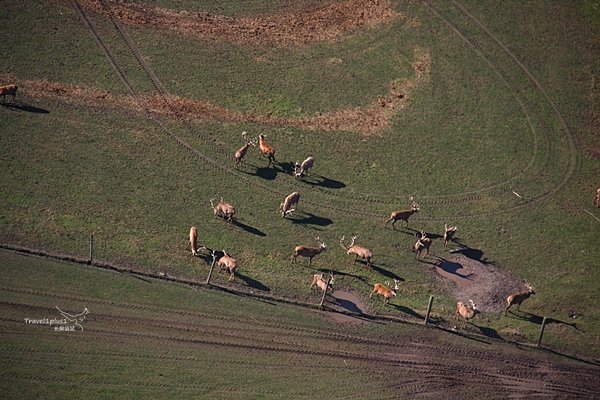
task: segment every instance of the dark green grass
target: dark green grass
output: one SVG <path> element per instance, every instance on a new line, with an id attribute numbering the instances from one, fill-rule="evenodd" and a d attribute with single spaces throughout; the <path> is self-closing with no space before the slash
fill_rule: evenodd
<path id="1" fill-rule="evenodd" d="M 86 256 L 89 236 L 94 235 L 96 258 L 204 281 L 209 265 L 184 250 L 190 225 L 200 227 L 200 243 L 232 254 L 241 266 L 234 286 L 316 303 L 319 296 L 307 290 L 314 272 L 333 270 L 339 274 L 338 284 L 368 295 L 373 284 L 397 277 L 404 279 L 395 303 L 406 309 L 383 308 L 378 300 L 370 303 L 374 311 L 399 316 L 424 315 L 430 294 L 441 303 L 440 318 L 451 319 L 455 301 L 436 280 L 429 264 L 416 262 L 411 251 L 414 229 L 441 234 L 444 222 L 459 225 L 459 242 L 482 252 L 485 260 L 533 284 L 538 294 L 525 303 L 526 312 L 578 325 L 554 324 L 546 328 L 547 343 L 581 350 L 598 348 L 597 267 L 599 224 L 582 210 L 591 207 L 598 162 L 568 143 L 554 111 L 528 77 L 488 36 L 464 24 L 463 17 L 449 5 L 447 12 L 490 53 L 507 74 L 503 75 L 424 6 L 397 4 L 397 10 L 418 18 L 422 25 L 408 28 L 400 22 L 350 35 L 339 41 L 291 49 L 263 49 L 180 37 L 172 33 L 127 27 L 138 47 L 170 93 L 238 111 L 273 112 L 275 116 L 293 118 L 374 105 L 377 96 L 388 94 L 391 80 L 413 77 L 414 48 L 424 48 L 432 55 L 430 82 L 411 92 L 407 107 L 395 117 L 391 127 L 370 138 L 354 132 L 305 131 L 291 126 L 274 128 L 248 123 L 164 122 L 195 149 L 217 161 L 217 168 L 184 149 L 144 115 L 32 97 L 23 88 L 18 101 L 49 112 L 35 113 L 3 107 L 0 111 L 2 177 L 0 181 L 0 238 L 5 242 Z M 7 1 L 2 15 L 9 40 L 0 43 L 5 58 L 0 71 L 24 80 L 39 79 L 96 87 L 119 95 L 127 92 L 73 11 L 68 7 L 36 3 L 28 7 Z M 553 37 L 536 32 L 556 29 L 568 44 L 591 33 L 567 30 L 555 20 L 545 23 L 546 13 L 526 12 L 512 2 L 502 10 L 500 19 L 489 17 L 484 5 L 465 5 L 522 61 L 563 113 L 580 146 L 598 143 L 581 117 L 591 110 L 585 64 L 598 65 L 597 55 L 579 54 Z M 280 162 L 291 163 L 313 155 L 317 160 L 310 183 L 295 181 L 287 174 L 260 169 L 268 164 L 251 149 L 244 172 L 232 172 L 232 160 L 208 147 L 199 137 L 214 141 L 231 155 L 243 144 L 240 134 L 245 129 L 253 137 L 265 132 Z M 151 87 L 106 21 L 97 16 L 93 19 L 140 93 L 149 93 Z M 483 328 L 535 342 L 539 328 L 538 323 L 489 315 L 479 321 Z M 358 234 L 357 242 L 373 249 L 375 270 L 370 273 L 337 245 L 340 237 Z M 382 229 L 389 212 L 410 206 L 409 196 L 415 196 L 422 209 L 410 222 L 410 229 Z M 295 245 L 316 245 L 315 236 L 323 237 L 329 248 L 307 268 L 305 258 L 289 263 Z M 222 197 L 239 209 L 234 226 L 213 218 L 208 199 Z M 278 211 L 281 200 L 295 189 L 302 193 L 300 206 L 291 219 L 282 219 Z M 523 201 L 510 193 L 513 188 L 528 200 L 547 193 L 547 198 L 525 208 L 514 208 Z M 255 4 L 226 10 L 235 14 L 253 13 Z M 524 26 L 503 24 L 526 15 L 530 24 Z M 501 194 L 478 199 L 477 194 L 487 194 L 498 187 Z M 42 34 L 36 18 L 48 19 Z M 437 240 L 433 253 L 446 256 Z M 225 284 L 225 274 L 216 274 L 215 281 Z M 342 64 L 326 63 L 331 58 L 342 58 Z M 571 166 L 576 172 L 565 180 Z"/>

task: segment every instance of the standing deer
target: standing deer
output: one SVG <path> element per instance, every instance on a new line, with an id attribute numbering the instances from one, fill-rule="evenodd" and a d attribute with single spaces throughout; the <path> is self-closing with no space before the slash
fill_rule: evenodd
<path id="1" fill-rule="evenodd" d="M 241 165 L 249 147 L 250 146 L 256 146 L 255 141 L 256 140 L 248 140 L 246 136 L 247 132 L 245 130 L 242 134 L 242 136 L 246 142 L 244 146 L 236 152 L 235 157 L 234 168 L 237 169 L 239 165 Z"/>
<path id="2" fill-rule="evenodd" d="M 233 281 L 235 277 L 234 276 L 235 271 L 237 267 L 237 263 L 236 260 L 231 257 L 223 250 L 224 255 L 219 259 L 218 264 L 220 272 L 223 268 L 224 268 L 229 271 L 230 275 L 229 281 Z"/>
<path id="3" fill-rule="evenodd" d="M 265 135 L 263 134 L 259 134 L 259 148 L 260 152 L 259 157 L 263 155 L 264 155 L 269 159 L 269 163 L 267 167 L 267 168 L 270 167 L 272 160 L 274 164 L 276 161 L 274 157 L 275 151 L 272 147 L 268 145 L 264 139 Z"/>
<path id="4" fill-rule="evenodd" d="M 505 309 L 504 315 L 506 316 L 509 308 L 513 305 L 517 305 L 517 310 L 519 312 L 521 303 L 527 299 L 532 295 L 536 293 L 535 292 L 531 285 L 525 282 L 525 284 L 527 291 L 509 295 L 506 300 L 507 302 L 507 306 Z"/>
<path id="5" fill-rule="evenodd" d="M 221 199 L 219 203 L 218 203 L 216 207 L 214 206 L 213 201 L 217 199 L 214 198 L 209 201 L 213 209 L 215 218 L 218 215 L 222 214 L 224 220 L 227 216 L 227 220 L 231 223 L 232 223 L 232 218 L 236 211 L 234 207 L 227 203 L 223 201 L 223 200 L 222 196 Z"/>
<path id="6" fill-rule="evenodd" d="M 18 88 L 18 86 L 13 84 L 9 85 L 0 87 L 0 96 L 3 96 L 3 103 L 6 103 L 6 97 L 7 95 L 11 96 L 11 102 L 14 102 Z"/>
<path id="7" fill-rule="evenodd" d="M 340 239 L 340 244 L 343 249 L 347 250 L 347 254 L 355 254 L 354 264 L 359 256 L 365 260 L 366 260 L 366 265 L 369 270 L 371 269 L 371 259 L 373 255 L 372 251 L 362 246 L 354 244 L 357 235 L 352 236 L 352 241 L 349 246 L 345 246 L 344 242 L 345 236 Z"/>
<path id="8" fill-rule="evenodd" d="M 301 195 L 297 192 L 293 192 L 293 193 L 286 197 L 286 198 L 282 204 L 281 202 L 280 208 L 282 215 L 284 218 L 289 214 L 296 210 L 296 207 L 298 203 L 300 196 Z"/>
<path id="9" fill-rule="evenodd" d="M 327 282 L 328 281 L 323 278 L 323 274 L 315 274 L 313 277 L 313 281 L 309 289 L 310 290 L 312 290 L 312 287 L 316 285 L 319 288 L 323 291 L 328 290 L 326 289 L 332 290 L 333 288 L 334 279 L 335 279 L 333 274 L 330 270 L 329 276 L 330 274 L 329 284 L 329 286 Z"/>
<path id="10" fill-rule="evenodd" d="M 431 245 L 432 241 L 431 238 L 426 237 L 426 233 L 423 231 L 421 231 L 417 241 L 414 246 L 415 258 L 420 258 L 423 250 L 427 250 L 426 251 L 427 256 L 429 253 L 429 249 Z"/>
<path id="11" fill-rule="evenodd" d="M 462 302 L 458 302 L 456 311 L 454 317 L 457 322 L 459 313 L 463 318 L 463 322 L 462 327 L 463 330 L 465 327 L 467 319 L 472 319 L 479 312 L 472 300 L 468 300 L 471 305 L 471 309 Z"/>
<path id="12" fill-rule="evenodd" d="M 197 232 L 197 228 L 193 225 L 190 230 L 189 236 L 192 254 L 195 256 L 198 255 L 197 250 L 197 239 L 198 235 Z"/>
<path id="13" fill-rule="evenodd" d="M 314 162 L 314 158 L 313 157 L 309 157 L 300 165 L 297 161 L 295 164 L 294 178 L 300 178 L 306 173 L 308 173 L 308 170 L 313 167 Z"/>
<path id="14" fill-rule="evenodd" d="M 398 220 L 405 221 L 408 228 L 408 220 L 412 215 L 420 210 L 419 206 L 416 202 L 412 202 L 411 210 L 404 210 L 392 212 L 389 219 L 386 222 L 384 227 L 387 227 L 387 224 L 392 220 L 392 226 L 395 230 L 395 224 Z M 402 227 L 402 222 L 401 225 Z"/>
<path id="15" fill-rule="evenodd" d="M 445 225 L 444 242 L 444 249 L 446 249 L 449 242 L 452 241 L 455 234 L 457 230 L 457 226 L 449 228 L 448 228 L 446 223 Z"/>
<path id="16" fill-rule="evenodd" d="M 391 297 L 395 297 L 396 295 L 396 291 L 398 290 L 399 286 L 399 280 L 395 279 L 394 280 L 395 284 L 394 289 L 390 289 L 383 285 L 378 283 L 374 285 L 374 288 L 370 295 L 371 299 L 373 294 L 377 294 L 382 296 L 384 297 L 384 301 L 383 305 L 385 306 L 388 302 Z M 387 283 L 385 284 L 389 286 L 389 282 L 385 282 Z"/>
<path id="17" fill-rule="evenodd" d="M 318 242 L 319 246 L 318 248 L 315 248 L 303 246 L 297 246 L 296 245 L 294 255 L 292 256 L 292 260 L 295 264 L 297 256 L 300 256 L 309 258 L 309 262 L 308 266 L 311 266 L 312 258 L 326 250 L 326 246 L 324 242 L 322 242 L 320 238 L 316 236 L 315 240 Z"/>
<path id="18" fill-rule="evenodd" d="M 596 207 L 600 207 L 600 188 L 598 189 L 597 189 L 595 198 L 594 199 L 593 203 Z"/>

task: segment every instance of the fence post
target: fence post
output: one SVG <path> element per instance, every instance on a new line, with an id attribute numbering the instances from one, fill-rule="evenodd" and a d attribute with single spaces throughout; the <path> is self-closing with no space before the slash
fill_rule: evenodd
<path id="1" fill-rule="evenodd" d="M 546 321 L 546 317 L 544 317 L 542 323 L 540 332 L 539 337 L 537 343 L 537 347 L 541 347 L 540 346 L 542 340 L 542 337 L 544 332 Z"/>
<path id="2" fill-rule="evenodd" d="M 432 304 L 434 296 L 432 294 L 430 297 L 428 306 L 427 311 L 424 322 L 425 326 L 428 322 L 429 317 L 431 310 Z"/>
<path id="3" fill-rule="evenodd" d="M 91 266 L 93 259 L 93 235 L 90 235 L 89 244 L 89 263 Z"/>
<path id="4" fill-rule="evenodd" d="M 322 308 L 324 303 L 328 288 L 329 288 L 330 281 L 331 277 L 328 277 L 327 284 L 325 290 L 324 289 L 322 297 L 319 308 Z"/>
<path id="5" fill-rule="evenodd" d="M 213 259 L 209 273 L 206 283 L 209 284 L 210 284 L 210 280 L 213 272 L 214 266 L 216 262 L 216 253 L 213 249 L 212 253 L 212 257 Z"/>

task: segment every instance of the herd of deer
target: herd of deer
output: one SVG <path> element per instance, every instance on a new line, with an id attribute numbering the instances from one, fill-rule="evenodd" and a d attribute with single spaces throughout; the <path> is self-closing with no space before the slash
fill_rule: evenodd
<path id="1" fill-rule="evenodd" d="M 345 236 L 340 237 L 340 245 L 349 255 L 354 254 L 354 264 L 360 256 L 365 261 L 367 269 L 371 270 L 371 259 L 374 253 L 367 248 L 355 243 L 357 236 L 353 235 L 348 246 L 344 244 Z M 312 265 L 312 259 L 326 250 L 326 244 L 317 236 L 318 247 L 296 246 L 290 261 L 295 263 L 298 256 L 308 258 L 308 266 Z M 458 322 L 459 314 L 463 319 L 462 326 L 463 330 L 467 321 L 475 317 L 479 311 L 473 300 L 469 300 L 468 305 L 462 302 L 458 302 L 454 317 Z M 384 225 L 384 229 L 390 221 L 394 230 L 396 221 L 401 221 L 401 227 L 404 222 L 408 228 L 409 218 L 420 210 L 419 205 L 412 201 L 411 209 L 392 212 L 389 218 Z M 399 280 L 394 279 L 394 289 L 390 288 L 389 281 L 385 285 L 376 283 L 369 297 L 372 298 L 374 293 L 383 297 L 383 306 L 387 305 L 390 298 L 395 297 L 399 286 Z M 521 303 L 536 293 L 529 283 L 525 283 L 527 290 L 507 296 L 504 316 L 512 305 L 516 305 L 519 312 Z M 417 240 L 413 247 L 416 259 L 420 258 L 424 251 L 427 255 L 433 240 L 422 231 L 416 234 Z M 215 206 L 211 198 L 210 203 L 216 218 L 219 214 L 230 223 L 235 212 L 235 208 L 222 200 Z M 281 213 L 284 218 L 296 210 L 300 197 L 299 192 L 294 192 L 284 199 L 280 206 Z M 335 277 L 330 270 L 328 279 L 324 279 L 324 274 L 315 274 L 309 290 L 315 286 L 324 291 L 332 289 Z M 219 270 L 226 269 L 230 275 L 229 281 L 234 280 L 237 262 L 223 250 L 223 255 L 218 262 Z M 246 143 L 236 153 L 234 159 L 234 166 L 236 170 L 242 163 L 250 146 L 256 146 L 256 139 L 247 139 L 247 132 L 243 132 L 242 136 Z M 264 156 L 269 160 L 268 168 L 275 162 L 275 150 L 265 142 L 265 135 L 259 134 L 259 157 Z M 296 161 L 293 177 L 302 178 L 314 164 L 314 157 L 309 157 L 301 165 Z M 457 227 L 448 227 L 446 223 L 444 227 L 443 244 L 445 250 L 457 231 Z M 190 243 L 193 255 L 198 255 L 197 238 L 197 227 L 192 227 L 190 231 Z M 598 208 L 600 200 L 600 187 L 594 199 L 594 203 Z"/>

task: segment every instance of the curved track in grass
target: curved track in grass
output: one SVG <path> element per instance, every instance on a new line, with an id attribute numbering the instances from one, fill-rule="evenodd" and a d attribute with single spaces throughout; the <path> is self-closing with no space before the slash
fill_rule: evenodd
<path id="1" fill-rule="evenodd" d="M 214 156 L 210 156 L 189 143 L 173 130 L 163 118 L 151 112 L 143 97 L 138 92 L 110 50 L 78 1 L 70 0 L 86 26 L 129 91 L 149 118 L 154 121 L 173 139 L 193 156 L 223 174 L 227 174 L 242 184 L 260 189 L 281 200 L 291 192 L 300 190 L 311 195 L 303 196 L 303 204 L 319 210 L 325 209 L 335 213 L 385 220 L 389 211 L 393 211 L 399 202 L 403 203 L 408 195 L 396 196 L 362 193 L 337 193 L 306 184 L 289 176 L 275 180 L 274 185 L 267 185 L 232 168 L 232 150 L 219 147 L 209 135 L 202 133 L 188 120 L 178 113 L 173 106 L 170 110 L 187 132 L 200 140 L 201 145 L 207 148 Z M 436 195 L 419 196 L 418 201 L 421 206 L 442 209 L 434 216 L 421 216 L 417 218 L 437 220 L 475 218 L 500 214 L 535 205 L 553 196 L 566 185 L 576 170 L 580 156 L 572 132 L 558 109 L 536 79 L 520 61 L 488 30 L 465 9 L 456 2 L 452 2 L 453 7 L 473 25 L 477 27 L 479 33 L 495 42 L 494 50 L 509 58 L 543 96 L 561 125 L 568 144 L 569 162 L 559 182 L 539 193 L 528 195 L 526 199 L 517 200 L 510 185 L 530 170 L 537 154 L 537 141 L 534 127 L 529 123 L 534 139 L 532 158 L 520 174 L 486 188 L 460 193 L 440 196 Z M 527 98 L 519 84 L 491 53 L 472 36 L 461 28 L 461 21 L 455 21 L 430 1 L 422 0 L 421 3 L 450 28 L 459 38 L 467 43 L 499 76 L 512 93 L 528 119 L 530 114 L 541 127 L 548 149 L 552 147 L 549 125 L 537 106 Z M 100 0 L 117 34 L 126 44 L 131 54 L 164 103 L 169 105 L 169 94 L 145 61 L 126 30 L 112 11 L 108 2 Z M 489 211 L 461 211 L 457 206 L 498 199 L 502 202 L 497 208 Z M 441 215 L 447 206 L 454 207 L 452 215 Z M 529 179 L 540 179 L 539 172 Z M 552 152 L 544 164 L 551 162 Z M 527 179 L 519 184 L 527 184 Z"/>

